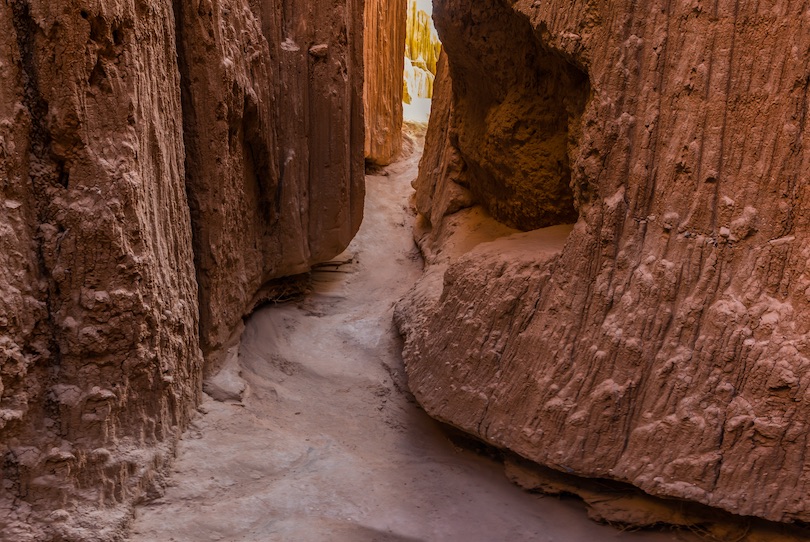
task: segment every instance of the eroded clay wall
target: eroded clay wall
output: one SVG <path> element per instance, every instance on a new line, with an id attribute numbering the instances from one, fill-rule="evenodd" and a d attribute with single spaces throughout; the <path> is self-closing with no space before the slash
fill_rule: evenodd
<path id="1" fill-rule="evenodd" d="M 202 358 L 198 342 L 197 291 L 183 173 L 182 117 L 171 4 L 123 2 L 102 6 L 17 0 L 3 5 L 4 134 L 3 173 L 3 324 L 2 372 L 3 518 L 0 530 L 8 540 L 45 539 L 39 522 L 49 516 L 52 536 L 82 538 L 81 527 L 95 526 L 101 534 L 123 518 L 92 512 L 87 506 L 108 508 L 131 500 L 147 488 L 200 394 Z"/>
<path id="2" fill-rule="evenodd" d="M 531 252 L 509 251 L 512 240 L 474 250 L 449 267 L 442 286 L 428 294 L 418 289 L 398 307 L 398 323 L 406 338 L 405 357 L 413 392 L 429 413 L 488 441 L 563 472 L 629 482 L 652 494 L 692 500 L 736 513 L 783 521 L 807 521 L 809 408 L 808 351 L 808 177 L 810 154 L 804 145 L 810 85 L 810 4 L 803 2 L 602 2 L 446 0 L 434 12 L 453 80 L 452 113 L 445 146 L 428 148 L 424 163 L 451 174 L 437 181 L 420 180 L 417 199 L 436 229 L 445 224 L 442 192 L 458 170 L 477 200 L 498 219 L 527 230 L 544 225 L 543 212 L 532 218 L 524 203 L 538 201 L 532 177 L 514 173 L 544 168 L 560 160 L 560 179 L 567 179 L 576 214 L 547 222 L 575 221 L 574 229 L 557 249 L 544 241 L 545 229 L 517 239 Z M 526 72 L 521 60 L 499 65 L 503 79 L 521 82 L 539 76 L 540 103 L 529 104 L 525 95 L 516 94 L 513 109 L 504 109 L 514 86 L 492 89 L 467 77 L 497 63 L 508 43 L 502 34 L 514 35 L 513 58 L 552 58 L 567 71 Z M 544 115 L 507 117 L 511 110 L 541 112 L 556 99 L 569 108 L 559 91 L 570 83 L 572 89 L 590 87 L 582 107 L 570 107 L 551 137 L 567 132 L 563 157 L 539 123 Z M 451 168 L 439 153 L 460 155 L 462 163 Z M 474 108 L 483 96 L 501 109 Z"/>
<path id="3" fill-rule="evenodd" d="M 270 279 L 305 272 L 313 262 L 327 260 L 342 250 L 354 236 L 362 218 L 363 186 L 362 40 L 361 2 L 341 0 L 300 2 L 232 0 L 228 2 L 176 3 L 180 66 L 183 82 L 187 182 L 200 293 L 203 352 L 216 364 L 242 318 L 262 297 L 275 295 L 273 289 L 261 289 Z"/>
<path id="4" fill-rule="evenodd" d="M 403 100 L 406 104 L 411 104 L 419 98 L 432 99 L 433 95 L 434 84 L 441 47 L 432 19 L 432 8 L 429 3 L 420 3 L 415 0 L 408 0 L 405 51 L 405 64 Z"/>
<path id="5" fill-rule="evenodd" d="M 362 211 L 362 3 L 349 0 L 250 3 L 237 0 L 186 2 L 123 0 L 117 2 L 14 0 L 0 4 L 0 392 L 0 538 L 10 540 L 119 540 L 133 501 L 158 490 L 162 471 L 200 396 L 204 363 L 213 363 L 243 316 L 261 296 L 262 285 L 275 277 L 305 271 L 311 263 L 332 257 L 346 246 L 359 225 Z"/>
<path id="6" fill-rule="evenodd" d="M 380 165 L 390 165 L 402 148 L 403 92 L 402 76 L 405 64 L 403 53 L 406 39 L 406 30 L 407 0 L 366 0 L 365 5 L 365 39 L 364 43 L 365 73 L 364 103 L 366 124 L 365 147 L 365 157 L 369 162 Z"/>

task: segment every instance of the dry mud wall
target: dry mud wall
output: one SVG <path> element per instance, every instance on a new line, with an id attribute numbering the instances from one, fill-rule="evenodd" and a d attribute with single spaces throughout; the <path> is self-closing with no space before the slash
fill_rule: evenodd
<path id="1" fill-rule="evenodd" d="M 272 290 L 263 287 L 275 277 L 306 271 L 311 263 L 332 257 L 347 245 L 361 221 L 363 192 L 362 57 L 362 2 L 347 0 L 286 1 L 208 0 L 185 2 L 122 0 L 114 2 L 11 0 L 0 3 L 0 337 L 0 538 L 7 540 L 111 540 L 119 538 L 132 501 L 158 489 L 161 469 L 199 397 L 204 368 L 216 365 L 243 315 Z"/>
<path id="2" fill-rule="evenodd" d="M 502 223 L 532 232 L 482 245 L 449 264 L 441 282 L 431 288 L 432 273 L 398 307 L 397 322 L 406 339 L 405 356 L 412 391 L 429 413 L 490 443 L 562 472 L 627 482 L 653 495 L 695 501 L 735 513 L 784 522 L 809 522 L 810 465 L 808 461 L 810 288 L 808 217 L 810 154 L 804 144 L 810 88 L 810 3 L 803 1 L 629 2 L 530 0 L 447 0 L 436 5 L 434 16 L 448 59 L 441 60 L 431 127 L 417 185 L 417 201 L 426 235 L 420 240 L 431 254 L 439 254 L 457 210 L 475 202 Z M 576 223 L 566 238 L 555 224 Z"/>
<path id="3" fill-rule="evenodd" d="M 364 101 L 366 130 L 365 137 L 365 157 L 368 162 L 378 165 L 387 165 L 393 162 L 402 149 L 403 97 L 402 76 L 405 64 L 403 52 L 406 39 L 406 0 L 365 0 L 365 22 L 364 49 L 365 73 L 363 101 Z"/>

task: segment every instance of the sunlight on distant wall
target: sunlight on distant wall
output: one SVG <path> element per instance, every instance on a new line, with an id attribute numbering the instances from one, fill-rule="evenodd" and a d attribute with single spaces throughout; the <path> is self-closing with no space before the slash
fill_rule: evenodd
<path id="1" fill-rule="evenodd" d="M 405 121 L 427 123 L 429 116 L 436 68 L 441 46 L 432 18 L 432 4 L 430 0 L 410 0 L 408 7 L 407 24 L 405 48 L 405 63 L 403 87 L 404 117 Z"/>

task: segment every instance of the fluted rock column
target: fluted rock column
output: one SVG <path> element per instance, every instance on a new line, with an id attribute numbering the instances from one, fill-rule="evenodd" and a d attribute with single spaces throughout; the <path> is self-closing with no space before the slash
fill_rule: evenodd
<path id="1" fill-rule="evenodd" d="M 366 131 L 365 140 L 365 156 L 367 161 L 380 165 L 390 164 L 402 148 L 402 110 L 404 57 L 403 52 L 406 35 L 406 0 L 367 0 L 365 4 L 365 32 L 364 55 L 365 66 L 364 105 Z"/>
<path id="2" fill-rule="evenodd" d="M 362 0 L 245 0 L 155 1 L 13 0 L 0 3 L 0 450 L 0 540 L 112 541 L 122 539 L 131 505 L 146 493 L 155 494 L 174 447 L 202 395 L 203 366 L 214 367 L 235 331 L 275 278 L 306 271 L 312 263 L 331 258 L 348 246 L 362 219 L 364 176 L 362 149 Z"/>

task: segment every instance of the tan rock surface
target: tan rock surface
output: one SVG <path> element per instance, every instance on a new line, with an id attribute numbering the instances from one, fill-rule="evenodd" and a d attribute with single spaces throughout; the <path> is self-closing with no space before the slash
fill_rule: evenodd
<path id="1" fill-rule="evenodd" d="M 340 252 L 353 236 L 362 215 L 361 29 L 357 4 L 351 1 L 312 2 L 324 11 L 313 28 L 303 25 L 270 34 L 285 8 L 288 22 L 305 20 L 289 2 L 257 6 L 236 0 L 184 3 L 127 1 L 105 2 L 14 0 L 0 5 L 0 340 L 0 540 L 111 540 L 120 538 L 133 501 L 157 488 L 163 467 L 200 394 L 205 350 L 209 363 L 252 306 L 265 280 L 305 270 L 309 264 Z M 304 51 L 292 61 L 281 52 L 297 39 Z M 323 56 L 308 53 L 324 43 L 329 51 Z M 285 85 L 302 87 L 293 100 Z"/>
<path id="2" fill-rule="evenodd" d="M 429 10 L 430 6 L 424 6 L 425 2 L 414 0 L 408 0 L 407 7 L 407 14 L 405 50 L 405 56 L 417 63 L 422 64 L 421 68 L 435 75 L 442 44 L 438 41 L 436 30 Z"/>
<path id="3" fill-rule="evenodd" d="M 402 150 L 403 91 L 402 76 L 405 65 L 403 50 L 406 39 L 406 30 L 407 0 L 365 0 L 364 66 L 365 70 L 364 92 L 363 96 L 366 128 L 365 141 L 365 157 L 369 162 L 379 165 L 389 165 Z"/>
<path id="4" fill-rule="evenodd" d="M 413 392 L 430 414 L 541 464 L 580 475 L 626 481 L 654 495 L 688 499 L 740 514 L 788 522 L 810 520 L 808 451 L 808 288 L 807 193 L 810 153 L 803 145 L 810 78 L 810 6 L 807 2 L 629 3 L 447 0 L 433 12 L 448 58 L 454 86 L 449 141 L 455 150 L 429 146 L 424 163 L 442 163 L 437 153 L 460 153 L 472 193 L 497 219 L 527 229 L 568 219 L 535 212 L 549 192 L 532 179 L 552 179 L 549 158 L 568 166 L 558 170 L 558 188 L 570 185 L 579 220 L 553 250 L 546 242 L 533 253 L 508 250 L 512 237 L 473 251 L 449 266 L 442 287 L 417 289 L 398 309 L 398 323 L 406 338 L 405 357 Z M 421 182 L 417 201 L 439 201 L 449 179 Z M 505 48 L 528 53 L 504 64 Z M 420 205 L 434 223 L 444 210 Z M 536 240 L 548 235 L 541 230 L 527 235 Z M 485 98 L 495 105 L 475 110 Z M 557 121 L 540 123 L 556 111 Z"/>

